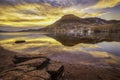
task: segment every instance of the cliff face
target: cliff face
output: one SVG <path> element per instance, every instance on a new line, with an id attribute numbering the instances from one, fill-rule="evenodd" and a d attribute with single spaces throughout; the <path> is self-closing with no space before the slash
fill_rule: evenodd
<path id="1" fill-rule="evenodd" d="M 58 31 L 58 32 L 62 30 L 63 32 L 66 31 L 76 29 L 77 30 L 81 30 L 81 28 L 90 28 L 94 30 L 99 30 L 108 29 L 113 30 L 111 29 L 117 30 L 118 29 L 120 25 L 120 21 L 114 20 L 107 21 L 107 20 L 102 19 L 94 17 L 95 18 L 80 18 L 74 15 L 70 14 L 69 15 L 65 15 L 59 20 L 54 23 L 55 24 L 50 25 L 43 29 L 44 30 L 52 32 L 54 31 Z"/>

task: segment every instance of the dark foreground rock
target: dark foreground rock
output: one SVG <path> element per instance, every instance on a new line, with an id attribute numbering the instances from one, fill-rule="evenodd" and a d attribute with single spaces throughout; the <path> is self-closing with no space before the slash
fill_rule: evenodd
<path id="1" fill-rule="evenodd" d="M 7 68 L 1 71 L 0 76 L 0 80 L 58 80 L 62 78 L 63 77 L 64 67 L 60 64 L 54 62 L 54 63 L 49 62 L 51 61 L 51 60 L 45 57 L 37 56 L 32 56 L 20 55 L 16 55 L 18 56 L 14 56 L 12 60 L 13 61 L 12 66 L 10 65 L 7 66 L 10 68 Z"/>

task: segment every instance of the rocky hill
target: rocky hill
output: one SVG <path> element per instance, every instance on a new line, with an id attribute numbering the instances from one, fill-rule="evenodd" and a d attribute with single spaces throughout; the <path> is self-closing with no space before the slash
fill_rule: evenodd
<path id="1" fill-rule="evenodd" d="M 61 19 L 55 22 L 55 23 L 48 26 L 42 29 L 43 31 L 47 31 L 51 32 L 58 31 L 58 32 L 63 31 L 61 32 L 72 30 L 76 30 L 74 29 L 79 30 L 82 28 L 90 28 L 94 30 L 98 30 L 97 29 L 102 31 L 106 29 L 108 29 L 112 30 L 114 27 L 114 30 L 120 30 L 120 29 L 119 25 L 120 27 L 120 21 L 114 20 L 108 20 L 110 21 L 102 19 L 94 17 L 95 18 L 80 18 L 72 14 L 67 14 L 69 15 L 63 15 L 65 16 L 61 17 Z"/>

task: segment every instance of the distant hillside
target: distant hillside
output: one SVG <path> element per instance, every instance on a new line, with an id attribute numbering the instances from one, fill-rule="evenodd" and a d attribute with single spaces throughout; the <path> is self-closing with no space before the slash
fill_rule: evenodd
<path id="1" fill-rule="evenodd" d="M 39 30 L 44 27 L 41 26 L 35 26 L 23 27 L 25 26 L 21 27 L 17 27 L 7 26 L 0 26 L 0 32 L 21 32 L 34 31 L 41 31 Z"/>
<path id="2" fill-rule="evenodd" d="M 66 15 L 64 15 L 64 16 L 60 18 L 62 19 L 60 19 L 53 24 L 46 27 L 41 30 L 52 32 L 55 31 L 60 31 L 61 30 L 65 31 L 74 29 L 78 29 L 79 31 L 79 29 L 84 27 L 89 28 L 91 28 L 95 30 L 99 29 L 97 30 L 102 29 L 100 30 L 107 29 L 113 29 L 114 27 L 114 30 L 120 30 L 120 21 L 114 20 L 107 21 L 107 20 L 102 19 L 94 17 L 95 18 L 80 18 L 74 15 L 70 14 Z"/>
<path id="3" fill-rule="evenodd" d="M 35 31 L 40 31 L 40 29 L 30 29 L 26 30 L 22 30 L 18 32 L 35 32 L 33 31 L 37 32 Z"/>

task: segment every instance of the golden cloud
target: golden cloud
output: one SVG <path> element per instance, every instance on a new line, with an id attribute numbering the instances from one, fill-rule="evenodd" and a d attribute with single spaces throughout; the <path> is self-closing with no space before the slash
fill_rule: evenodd
<path id="1" fill-rule="evenodd" d="M 41 26 L 49 24 L 53 22 L 54 22 L 54 21 L 59 14 L 60 16 L 59 8 L 55 8 L 47 4 L 42 5 L 41 3 L 41 5 L 35 4 L 24 4 L 24 5 L 8 6 L 4 6 L 0 7 L 0 12 L 1 10 L 0 14 L 1 16 L 0 21 L 0 25 L 16 26 L 39 26 L 37 25 Z M 56 12 L 53 12 L 54 11 Z M 55 16 L 52 16 L 53 15 Z"/>
<path id="2" fill-rule="evenodd" d="M 93 6 L 92 7 L 92 8 L 97 9 L 107 8 L 116 6 L 116 5 L 120 4 L 120 0 L 98 0 L 100 1 Z"/>
<path id="3" fill-rule="evenodd" d="M 73 8 L 68 8 L 54 7 L 48 4 L 39 4 L 33 3 L 35 4 L 21 4 L 13 6 L 0 6 L 0 12 L 1 10 L 0 15 L 1 15 L 0 20 L 0 25 L 5 26 L 23 27 L 24 25 L 24 27 L 33 26 L 45 26 L 49 25 L 53 23 L 57 20 L 59 19 L 64 15 L 68 14 L 72 14 L 76 15 L 80 17 L 95 17 L 100 15 L 104 13 L 97 12 L 93 13 L 86 13 L 81 10 L 80 10 Z"/>

